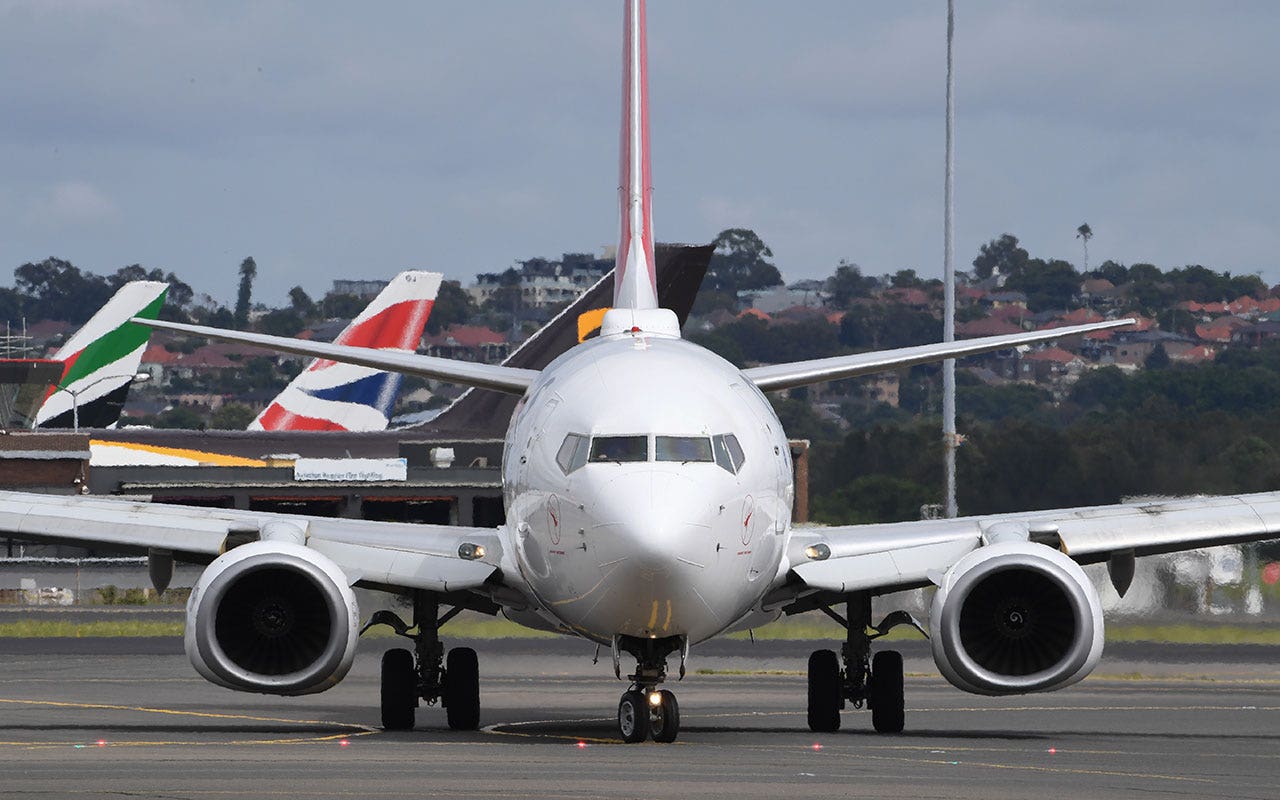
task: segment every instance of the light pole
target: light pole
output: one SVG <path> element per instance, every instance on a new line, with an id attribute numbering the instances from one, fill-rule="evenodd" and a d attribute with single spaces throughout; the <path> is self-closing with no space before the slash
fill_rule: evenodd
<path id="1" fill-rule="evenodd" d="M 78 397 L 83 392 L 103 381 L 125 379 L 129 384 L 142 383 L 150 380 L 151 374 L 144 372 L 139 372 L 132 375 L 111 375 L 101 376 L 76 390 L 61 384 L 54 385 L 56 390 L 68 393 L 72 399 L 73 423 L 73 430 L 79 430 L 78 413 Z"/>

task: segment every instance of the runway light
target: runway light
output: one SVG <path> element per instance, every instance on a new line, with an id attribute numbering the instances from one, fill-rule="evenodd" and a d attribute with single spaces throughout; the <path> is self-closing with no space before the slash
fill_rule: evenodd
<path id="1" fill-rule="evenodd" d="M 584 741 L 579 740 L 576 745 L 578 749 L 584 749 L 587 747 L 587 743 Z"/>
<path id="2" fill-rule="evenodd" d="M 1050 754 L 1056 754 L 1057 752 L 1056 748 L 1053 747 L 1049 748 L 1047 752 Z"/>
<path id="3" fill-rule="evenodd" d="M 346 739 L 342 739 L 339 743 L 340 747 L 345 747 L 349 746 L 350 742 Z"/>
<path id="4" fill-rule="evenodd" d="M 105 740 L 99 739 L 96 743 L 98 747 L 105 747 L 107 743 L 106 742 Z"/>
<path id="5" fill-rule="evenodd" d="M 661 694 L 656 691 L 650 694 L 648 699 L 650 704 L 655 707 L 660 705 L 662 701 Z"/>
<path id="6" fill-rule="evenodd" d="M 819 751 L 823 749 L 823 747 L 821 743 L 814 743 L 811 748 L 815 751 Z"/>

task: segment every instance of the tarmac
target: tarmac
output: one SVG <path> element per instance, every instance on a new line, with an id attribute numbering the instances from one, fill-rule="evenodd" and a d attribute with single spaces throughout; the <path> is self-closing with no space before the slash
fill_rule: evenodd
<path id="1" fill-rule="evenodd" d="M 364 641 L 349 677 L 330 692 L 299 698 L 248 695 L 217 688 L 195 675 L 176 638 L 118 639 L 0 639 L 0 796 L 7 798 L 112 797 L 149 798 L 382 798 L 409 797 L 581 798 L 792 798 L 878 797 L 955 798 L 1280 797 L 1280 646 L 1121 645 L 1110 648 L 1094 676 L 1062 692 L 1007 698 L 974 697 L 953 689 L 938 676 L 923 642 L 902 642 L 907 671 L 907 731 L 895 737 L 873 734 L 867 711 L 847 710 L 840 733 L 816 735 L 805 728 L 803 665 L 813 642 L 714 642 L 693 651 L 686 680 L 669 684 L 679 697 L 683 722 L 677 743 L 625 745 L 617 741 L 613 716 L 623 684 L 614 679 L 608 652 L 593 665 L 594 646 L 571 640 L 497 640 L 466 642 L 481 654 L 482 731 L 449 732 L 439 708 L 421 708 L 413 732 L 385 733 L 378 728 L 378 656 L 393 640 Z"/>

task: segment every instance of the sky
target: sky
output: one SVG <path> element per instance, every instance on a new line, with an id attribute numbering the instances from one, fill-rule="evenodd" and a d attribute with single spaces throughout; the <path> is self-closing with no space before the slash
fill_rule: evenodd
<path id="1" fill-rule="evenodd" d="M 229 304 L 245 255 L 259 264 L 254 300 L 280 306 L 293 285 L 322 296 L 335 278 L 387 278 L 403 268 L 433 269 L 464 282 L 530 257 L 602 249 L 615 241 L 622 3 L 596 0 L 340 3 L 139 2 L 135 0 L 0 2 L 0 283 L 21 263 L 56 256 L 99 274 L 133 263 L 174 271 L 200 292 Z M 1165 268 L 1193 263 L 1280 280 L 1280 47 L 1280 4 L 1271 2 L 1033 2 L 956 0 L 956 248 L 958 268 L 967 268 L 982 243 L 1010 231 L 1036 256 L 1082 262 L 1076 227 L 1091 225 L 1090 261 L 1151 262 Z M 876 275 L 911 267 L 927 277 L 941 275 L 946 2 L 856 3 L 845 0 L 650 0 L 648 11 L 655 227 L 659 241 L 708 242 L 724 227 L 750 227 L 765 239 L 787 281 L 828 276 L 845 259 Z"/>

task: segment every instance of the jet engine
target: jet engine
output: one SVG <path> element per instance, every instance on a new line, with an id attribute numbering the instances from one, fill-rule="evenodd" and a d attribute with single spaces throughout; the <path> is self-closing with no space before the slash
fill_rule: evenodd
<path id="1" fill-rule="evenodd" d="M 256 541 L 234 548 L 211 563 L 196 582 L 187 605 L 185 651 L 198 672 L 213 683 L 236 690 L 285 695 L 299 695 L 324 691 L 339 682 L 352 666 L 359 631 L 357 602 L 340 568 L 327 557 L 299 543 L 287 541 Z"/>
<path id="2" fill-rule="evenodd" d="M 994 695 L 1020 694 L 1062 688 L 1085 678 L 1097 664 L 1103 648 L 1104 623 L 1098 594 L 1080 567 L 1063 553 L 1044 545 L 1021 541 L 1005 541 L 982 547 L 953 564 L 935 595 L 931 610 L 931 640 L 936 665 L 951 684 L 971 693 Z"/>

